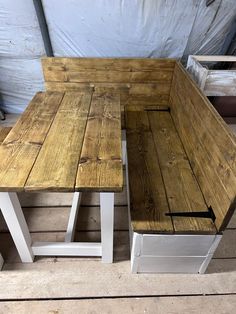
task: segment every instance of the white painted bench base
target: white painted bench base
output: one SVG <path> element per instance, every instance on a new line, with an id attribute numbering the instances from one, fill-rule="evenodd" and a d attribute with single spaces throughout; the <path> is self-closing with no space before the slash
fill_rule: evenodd
<path id="1" fill-rule="evenodd" d="M 2 268 L 3 267 L 4 261 L 2 256 L 0 252 L 0 272 Z"/>
<path id="2" fill-rule="evenodd" d="M 16 193 L 0 192 L 0 208 L 17 249 L 23 263 L 33 262 L 35 255 L 52 256 L 101 256 L 104 263 L 113 263 L 113 244 L 114 222 L 114 193 L 100 193 L 101 233 L 101 243 L 73 242 L 75 231 L 81 195 L 79 192 L 74 193 L 74 196 L 64 242 L 38 242 L 32 243 L 32 241 L 29 230 L 24 217 L 23 212 Z M 0 267 L 3 260 L 0 255 Z"/>
<path id="3" fill-rule="evenodd" d="M 127 195 L 128 199 L 129 227 L 131 258 L 131 269 L 132 273 L 204 273 L 222 237 L 222 234 L 212 235 L 189 235 L 185 234 L 183 235 L 149 234 L 144 234 L 133 232 L 131 225 L 130 208 L 129 180 L 128 173 L 128 160 L 126 148 L 126 137 L 124 132 L 123 136 L 124 158 L 126 166 Z"/>
<path id="4" fill-rule="evenodd" d="M 135 233 L 135 231 L 132 235 L 131 262 L 131 269 L 133 273 L 204 273 L 222 237 L 222 234 L 214 235 L 175 235 L 143 234 Z"/>

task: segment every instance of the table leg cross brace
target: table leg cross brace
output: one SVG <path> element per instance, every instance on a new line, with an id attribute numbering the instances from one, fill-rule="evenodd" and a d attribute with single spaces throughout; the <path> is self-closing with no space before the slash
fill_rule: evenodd
<path id="1" fill-rule="evenodd" d="M 31 237 L 16 193 L 0 192 L 0 207 L 13 239 L 22 261 L 23 262 L 33 262 L 34 255 L 53 256 L 102 256 L 102 261 L 106 263 L 113 263 L 113 250 L 114 216 L 114 193 L 100 193 L 101 223 L 101 243 L 81 242 L 72 242 L 74 237 L 78 213 L 81 197 L 81 193 L 77 192 L 74 193 L 73 201 L 68 223 L 67 230 L 65 238 L 65 242 L 36 242 L 32 243 Z"/>

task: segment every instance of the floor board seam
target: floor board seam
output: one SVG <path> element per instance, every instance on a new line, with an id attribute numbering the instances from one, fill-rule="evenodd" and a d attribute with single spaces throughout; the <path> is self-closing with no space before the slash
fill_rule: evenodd
<path id="1" fill-rule="evenodd" d="M 235 292 L 231 293 L 227 293 L 201 294 L 193 294 L 165 295 L 159 294 L 161 295 L 136 295 L 106 296 L 99 296 L 93 297 L 95 296 L 87 297 L 59 297 L 39 298 L 23 298 L 19 299 L 15 298 L 9 299 L 0 299 L 0 303 L 5 302 L 22 302 L 43 301 L 58 301 L 75 300 L 73 301 L 80 300 L 91 300 L 108 299 L 106 300 L 113 299 L 133 299 L 140 298 L 144 299 L 149 298 L 170 298 L 191 297 L 205 297 L 226 296 L 236 296 L 236 292 L 234 293 Z"/>

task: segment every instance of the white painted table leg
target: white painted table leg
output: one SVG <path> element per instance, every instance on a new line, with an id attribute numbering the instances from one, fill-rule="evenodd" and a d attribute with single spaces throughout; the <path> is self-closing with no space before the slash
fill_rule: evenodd
<path id="1" fill-rule="evenodd" d="M 19 254 L 22 262 L 33 262 L 34 257 L 31 246 L 31 238 L 24 216 L 23 212 L 16 193 L 0 192 L 0 208 L 10 232 Z"/>
<path id="2" fill-rule="evenodd" d="M 100 193 L 100 197 L 101 219 L 101 232 L 102 254 L 102 262 L 107 263 L 112 263 L 113 261 L 113 246 L 114 224 L 114 193 Z"/>
<path id="3" fill-rule="evenodd" d="M 80 204 L 82 193 L 80 192 L 75 192 L 73 198 L 73 200 L 69 218 L 66 235 L 65 238 L 65 242 L 71 242 L 73 241 L 76 227 L 78 212 Z"/>
<path id="4" fill-rule="evenodd" d="M 4 261 L 2 256 L 0 252 L 0 272 L 2 268 L 3 267 Z"/>

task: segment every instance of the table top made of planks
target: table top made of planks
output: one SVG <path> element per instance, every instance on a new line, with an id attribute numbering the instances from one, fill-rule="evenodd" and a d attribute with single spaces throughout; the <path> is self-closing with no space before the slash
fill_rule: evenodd
<path id="1" fill-rule="evenodd" d="M 104 192 L 115 191 L 121 191 L 123 187 L 123 180 L 121 138 L 121 126 L 120 95 L 115 93 L 71 92 L 38 92 L 8 135 L 0 146 L 0 191 L 53 191 L 57 192 L 90 191 Z"/>

